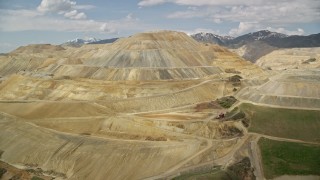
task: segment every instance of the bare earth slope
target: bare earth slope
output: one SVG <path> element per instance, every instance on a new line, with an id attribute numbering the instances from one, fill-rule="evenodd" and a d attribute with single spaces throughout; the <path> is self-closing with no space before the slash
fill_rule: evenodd
<path id="1" fill-rule="evenodd" d="M 59 77 L 79 77 L 106 80 L 155 80 L 186 79 L 195 79 L 218 74 L 227 69 L 237 67 L 235 71 L 239 71 L 245 76 L 257 73 L 263 74 L 260 68 L 247 62 L 224 48 L 214 45 L 206 46 L 195 41 L 184 33 L 169 31 L 162 31 L 155 33 L 142 33 L 126 38 L 121 39 L 110 45 L 86 45 L 79 48 L 74 48 L 70 47 L 66 49 L 59 46 L 45 45 L 32 45 L 20 48 L 1 58 L 0 75 L 4 76 L 16 73 L 31 74 L 41 76 L 49 75 Z"/>
<path id="2" fill-rule="evenodd" d="M 265 105 L 285 107 L 294 108 L 320 109 L 320 70 L 292 70 L 290 71 L 286 71 L 278 75 L 273 77 L 270 81 L 260 86 L 252 87 L 247 87 L 243 89 L 238 93 L 237 92 L 237 97 L 242 100 Z"/>
<path id="3" fill-rule="evenodd" d="M 261 68 L 241 58 L 223 47 L 198 43 L 183 33 L 171 31 L 142 33 L 118 40 L 114 43 L 105 45 L 84 45 L 78 48 L 47 45 L 31 45 L 20 48 L 0 58 L 0 160 L 22 170 L 61 179 L 146 179 L 171 178 L 190 171 L 200 172 L 214 167 L 223 170 L 246 157 L 250 158 L 258 172 L 257 177 L 263 177 L 256 149 L 249 149 L 261 136 L 249 134 L 247 129 L 248 123 L 244 115 L 236 110 L 230 113 L 233 107 L 241 103 L 231 96 L 236 94 L 241 101 L 271 105 L 287 106 L 292 103 L 296 107 L 319 108 L 319 73 L 315 71 L 283 74 L 273 77 Z M 5 177 L 14 178 L 11 174 L 5 173 Z"/>
<path id="4" fill-rule="evenodd" d="M 302 48 L 282 49 L 276 50 L 260 58 L 256 61 L 256 64 L 264 68 L 270 68 L 274 70 L 281 70 L 286 69 L 305 68 L 319 68 L 320 66 L 320 48 L 318 47 L 316 48 Z"/>

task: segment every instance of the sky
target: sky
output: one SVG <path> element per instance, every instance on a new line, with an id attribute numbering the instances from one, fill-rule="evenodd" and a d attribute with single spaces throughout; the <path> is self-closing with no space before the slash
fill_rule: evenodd
<path id="1" fill-rule="evenodd" d="M 172 30 L 181 31 L 191 34 L 202 32 L 208 32 L 221 35 L 236 36 L 264 29 L 290 35 L 306 35 L 320 33 L 320 0 L 89 0 L 0 0 L 0 53 L 5 53 L 13 50 L 21 45 L 50 43 L 51 44 L 60 44 L 76 38 L 87 38 L 94 37 L 100 39 L 104 39 L 118 37 L 126 37 L 136 33 L 149 31 L 166 30 Z"/>

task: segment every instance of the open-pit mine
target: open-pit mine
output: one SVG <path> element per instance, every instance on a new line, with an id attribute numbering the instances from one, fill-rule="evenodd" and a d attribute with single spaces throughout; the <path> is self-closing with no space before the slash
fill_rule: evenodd
<path id="1" fill-rule="evenodd" d="M 320 72 L 318 62 L 289 64 L 282 65 L 265 57 L 256 64 L 247 61 L 223 47 L 211 44 L 199 43 L 184 33 L 171 31 L 160 31 L 136 34 L 127 38 L 122 38 L 111 44 L 90 44 L 76 47 L 42 44 L 24 46 L 0 57 L 0 173 L 3 179 L 17 178 L 24 179 L 108 179 L 112 180 L 135 179 L 243 179 L 303 178 L 316 179 L 320 176 L 319 170 L 310 170 L 308 163 L 290 161 L 290 157 L 272 157 L 278 154 L 268 150 L 280 151 L 282 146 L 275 143 L 292 143 L 283 147 L 298 144 L 302 148 L 314 148 L 314 152 L 320 152 Z M 288 165 L 289 171 L 280 172 L 273 169 L 279 161 Z M 319 156 L 314 157 L 309 153 L 318 163 L 310 166 L 319 168 Z M 302 172 L 295 169 L 307 170 Z"/>

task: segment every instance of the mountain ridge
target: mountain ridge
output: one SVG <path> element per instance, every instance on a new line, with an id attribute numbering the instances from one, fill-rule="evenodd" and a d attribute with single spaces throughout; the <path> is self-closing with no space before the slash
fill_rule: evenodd
<path id="1" fill-rule="evenodd" d="M 119 39 L 119 38 L 102 39 L 99 39 L 92 37 L 88 38 L 83 38 L 85 39 L 77 38 L 72 40 L 68 40 L 67 42 L 60 44 L 63 46 L 79 47 L 86 44 L 105 44 L 112 43 Z"/>
<path id="2" fill-rule="evenodd" d="M 200 42 L 211 43 L 221 45 L 230 48 L 238 48 L 251 42 L 257 41 L 261 41 L 275 47 L 280 48 L 284 48 L 315 47 L 320 47 L 320 33 L 308 35 L 304 36 L 305 35 L 288 35 L 267 30 L 260 30 L 262 31 L 253 32 L 236 37 L 224 36 L 217 35 L 217 34 L 201 32 L 201 33 L 192 34 L 191 37 Z"/>
<path id="3" fill-rule="evenodd" d="M 233 38 L 225 38 L 225 36 L 221 36 L 210 33 L 197 33 L 190 36 L 199 42 L 216 44 L 232 49 L 244 58 L 252 62 L 254 62 L 261 57 L 277 49 L 282 48 L 301 48 L 320 47 L 320 33 L 316 34 L 306 35 L 308 36 L 294 35 L 289 36 L 281 33 L 273 32 L 266 30 L 259 31 L 246 34 Z M 264 51 L 256 51 L 259 49 Z"/>

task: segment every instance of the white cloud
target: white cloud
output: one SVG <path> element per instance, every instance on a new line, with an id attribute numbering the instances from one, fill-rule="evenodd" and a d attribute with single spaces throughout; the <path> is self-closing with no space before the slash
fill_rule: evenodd
<path id="1" fill-rule="evenodd" d="M 37 9 L 38 9 L 38 11 L 46 13 L 49 12 L 53 12 L 57 13 L 61 12 L 65 12 L 73 10 L 76 3 L 75 1 L 65 0 L 42 0 L 40 4 Z"/>
<path id="2" fill-rule="evenodd" d="M 140 23 L 140 22 L 137 18 L 133 18 L 133 15 L 130 15 L 121 19 L 105 21 L 99 21 L 84 19 L 79 18 L 81 17 L 73 17 L 80 14 L 76 12 L 71 12 L 64 14 L 72 19 L 59 18 L 48 16 L 41 15 L 39 12 L 30 10 L 6 10 L 0 9 L 0 31 L 14 31 L 37 30 L 64 31 L 77 32 L 88 32 L 111 33 L 117 33 L 118 31 L 137 30 L 143 30 L 146 26 Z M 29 17 L 32 16 L 32 18 Z"/>
<path id="3" fill-rule="evenodd" d="M 78 10 L 86 10 L 96 8 L 96 6 L 92 5 L 76 5 L 74 8 Z"/>
<path id="4" fill-rule="evenodd" d="M 306 2 L 304 3 L 299 0 L 294 0 L 291 2 L 285 2 L 281 1 L 273 3 L 260 4 L 250 5 L 251 6 L 243 5 L 217 6 L 210 6 L 200 7 L 196 9 L 192 10 L 188 9 L 184 11 L 177 11 L 166 16 L 169 18 L 199 18 L 199 17 L 210 20 L 220 19 L 221 21 L 242 22 L 250 22 L 254 21 L 262 23 L 282 24 L 285 23 L 301 23 L 320 22 L 320 11 L 315 7 L 320 6 L 320 3 L 310 3 Z M 308 1 L 314 2 L 313 0 Z"/>
<path id="5" fill-rule="evenodd" d="M 63 14 L 66 18 L 78 20 L 79 19 L 86 19 L 87 17 L 87 15 L 83 12 L 79 12 L 76 10 L 85 9 L 90 9 L 95 7 L 91 5 L 78 5 L 77 6 L 76 1 L 66 0 L 42 0 L 40 4 L 37 8 L 38 11 L 45 14 L 46 13 L 52 13 Z"/>
<path id="6" fill-rule="evenodd" d="M 308 4 L 316 4 L 320 5 L 318 0 L 271 0 L 267 1 L 263 0 L 140 0 L 138 4 L 140 6 L 153 6 L 165 3 L 173 3 L 178 5 L 193 6 L 229 6 L 242 5 L 244 6 L 261 5 L 279 4 L 282 3 L 287 4 L 299 2 L 299 3 Z"/>
<path id="7" fill-rule="evenodd" d="M 214 22 L 218 24 L 222 23 L 222 20 L 219 18 L 214 18 L 213 21 Z"/>
<path id="8" fill-rule="evenodd" d="M 42 14 L 37 11 L 28 10 L 24 9 L 14 10 L 8 10 L 0 9 L 0 18 L 1 20 L 1 16 L 13 16 L 29 18 L 33 18 L 38 16 L 42 16 Z"/>
<path id="9" fill-rule="evenodd" d="M 215 5 L 232 5 L 247 4 L 247 5 L 251 4 L 255 4 L 263 1 L 261 0 L 245 0 L 247 1 L 239 0 L 196 0 L 198 1 L 190 0 L 172 0 L 171 2 L 182 5 L 202 6 Z"/>
<path id="10" fill-rule="evenodd" d="M 249 5 L 265 3 L 265 1 L 263 0 L 195 0 L 197 1 L 193 0 L 139 0 L 141 1 L 137 4 L 140 6 L 153 6 L 162 4 L 167 3 L 172 3 L 180 5 L 193 6 L 206 6 L 225 5 Z M 274 1 L 276 0 L 272 0 L 270 1 Z"/>
<path id="11" fill-rule="evenodd" d="M 303 29 L 299 28 L 296 30 L 289 30 L 282 27 L 275 28 L 268 26 L 270 27 L 267 27 L 256 22 L 240 22 L 238 27 L 236 28 L 234 28 L 229 31 L 229 35 L 234 36 L 238 36 L 247 33 L 262 30 L 266 30 L 264 29 L 274 32 L 276 32 L 288 35 L 304 35 L 304 33 L 305 33 Z"/>
<path id="12" fill-rule="evenodd" d="M 103 23 L 100 27 L 100 29 L 102 32 L 111 33 L 116 33 L 117 31 L 112 24 L 107 23 Z"/>
<path id="13" fill-rule="evenodd" d="M 277 28 L 267 27 L 266 29 L 270 31 L 281 33 L 289 35 L 304 35 L 304 33 L 305 33 L 303 29 L 299 28 L 296 30 L 291 31 L 284 28 Z"/>
<path id="14" fill-rule="evenodd" d="M 284 27 L 292 27 L 299 23 L 307 23 L 320 24 L 320 10 L 319 12 L 320 2 L 317 0 L 271 0 L 267 1 L 261 0 L 199 0 L 196 1 L 192 0 L 168 0 L 165 2 L 186 6 L 185 10 L 177 11 L 167 15 L 167 18 L 186 19 L 197 18 L 201 18 L 206 21 L 214 23 L 223 23 L 227 22 L 232 23 L 239 23 L 239 27 L 233 28 L 228 32 L 232 35 L 238 35 L 252 30 L 269 27 L 273 27 L 277 31 L 283 31 L 289 34 L 302 34 L 302 31 L 290 31 L 280 30 Z M 193 6 L 198 8 L 189 8 Z M 145 1 L 140 1 L 141 3 Z"/>
<path id="15" fill-rule="evenodd" d="M 129 13 L 126 17 L 127 20 L 131 20 L 134 19 L 133 14 L 131 13 Z"/>
<path id="16" fill-rule="evenodd" d="M 145 6 L 152 6 L 162 4 L 168 2 L 168 0 L 143 0 L 138 3 L 138 4 L 140 7 Z"/>
<path id="17" fill-rule="evenodd" d="M 261 26 L 255 22 L 240 22 L 238 27 L 230 30 L 229 33 L 229 35 L 234 36 L 238 36 L 245 33 L 258 29 Z"/>
<path id="18" fill-rule="evenodd" d="M 193 11 L 198 10 L 198 7 L 192 6 L 191 6 L 187 8 L 189 9 L 187 10 L 195 10 Z"/>
<path id="19" fill-rule="evenodd" d="M 72 11 L 65 13 L 64 16 L 70 18 L 78 14 L 77 10 L 72 10 Z"/>
<path id="20" fill-rule="evenodd" d="M 139 22 L 141 20 L 139 18 L 135 17 L 133 13 L 129 13 L 123 20 L 124 21 L 130 22 L 131 21 Z"/>
<path id="21" fill-rule="evenodd" d="M 76 10 L 72 10 L 72 11 L 65 13 L 64 16 L 71 19 L 76 19 L 77 20 L 82 19 L 86 19 L 86 15 L 85 14 L 81 12 L 82 13 L 78 13 L 78 11 Z"/>
<path id="22" fill-rule="evenodd" d="M 221 35 L 220 31 L 212 30 L 213 29 L 201 28 L 197 28 L 195 29 L 190 31 L 188 30 L 178 30 L 184 32 L 189 35 L 200 33 L 202 32 L 215 34 L 220 35 Z"/>
<path id="23" fill-rule="evenodd" d="M 191 10 L 193 11 L 178 11 L 168 15 L 167 18 L 173 19 L 176 18 L 187 19 L 191 18 L 204 17 L 208 15 L 208 13 L 204 11 L 203 12 L 197 11 Z"/>

